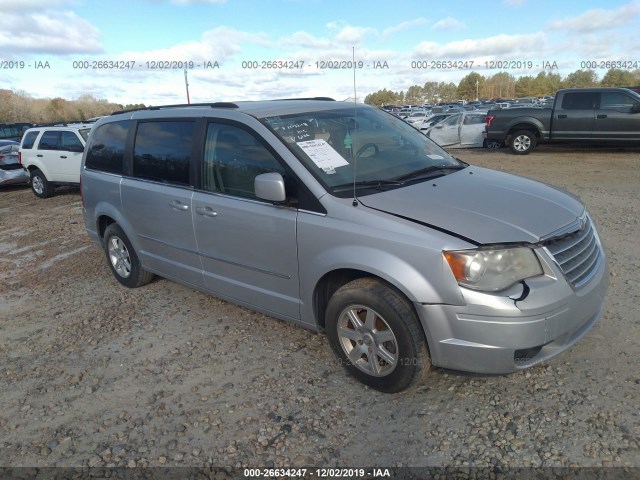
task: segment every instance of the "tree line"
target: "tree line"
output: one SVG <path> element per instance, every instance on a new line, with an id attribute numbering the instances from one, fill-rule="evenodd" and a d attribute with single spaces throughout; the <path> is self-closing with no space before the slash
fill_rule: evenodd
<path id="1" fill-rule="evenodd" d="M 125 110 L 144 107 L 144 104 L 131 104 L 125 105 L 113 103 L 103 99 L 99 99 L 90 94 L 85 94 L 72 101 L 63 98 L 43 99 L 36 99 L 23 92 L 16 92 L 0 88 L 0 122 L 16 122 L 43 123 L 85 121 L 91 118 L 107 115 L 118 110 Z"/>
<path id="2" fill-rule="evenodd" d="M 577 70 L 562 78 L 560 74 L 543 71 L 536 76 L 522 76 L 518 78 L 506 72 L 500 72 L 488 77 L 482 75 L 476 72 L 472 72 L 462 78 L 458 84 L 451 82 L 427 82 L 423 85 L 412 85 L 405 91 L 394 92 L 386 88 L 370 94 L 365 97 L 365 103 L 378 106 L 389 105 L 415 105 L 445 103 L 454 102 L 458 100 L 494 99 L 499 98 L 507 99 L 527 97 L 540 97 L 554 94 L 560 88 L 605 87 L 624 87 L 640 85 L 640 69 L 632 71 L 615 69 L 608 70 L 601 80 L 594 70 Z"/>

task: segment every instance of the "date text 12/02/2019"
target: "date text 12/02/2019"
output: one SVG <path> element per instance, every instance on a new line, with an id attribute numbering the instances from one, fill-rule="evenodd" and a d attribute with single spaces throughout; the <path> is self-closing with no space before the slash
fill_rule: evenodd
<path id="1" fill-rule="evenodd" d="M 428 70 L 470 70 L 474 68 L 478 68 L 488 70 L 524 70 L 539 69 L 550 70 L 559 68 L 557 61 L 551 60 L 534 61 L 532 60 L 494 60 L 479 62 L 472 60 L 413 60 L 410 64 L 411 69 Z"/>

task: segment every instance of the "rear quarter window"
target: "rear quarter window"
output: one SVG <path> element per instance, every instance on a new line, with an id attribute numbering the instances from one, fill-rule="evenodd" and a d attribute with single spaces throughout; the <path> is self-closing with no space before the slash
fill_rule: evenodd
<path id="1" fill-rule="evenodd" d="M 21 147 L 24 149 L 32 149 L 39 133 L 39 131 L 33 131 L 26 133 L 23 139 Z"/>
<path id="2" fill-rule="evenodd" d="M 127 120 L 104 124 L 99 127 L 92 133 L 85 163 L 85 168 L 118 174 L 122 174 L 124 169 L 124 154 L 127 137 L 133 121 Z"/>

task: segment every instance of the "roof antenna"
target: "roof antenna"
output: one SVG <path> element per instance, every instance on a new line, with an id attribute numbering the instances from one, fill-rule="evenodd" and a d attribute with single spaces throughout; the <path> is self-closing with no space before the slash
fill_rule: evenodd
<path id="1" fill-rule="evenodd" d="M 353 146 L 356 145 L 356 137 L 357 123 L 356 119 L 357 111 L 356 80 L 356 74 L 355 51 L 355 46 L 352 46 L 353 81 L 354 101 L 354 125 L 352 137 L 351 139 L 352 143 L 353 160 L 354 164 L 353 173 L 353 200 L 352 205 L 356 208 L 359 204 L 356 193 L 356 181 L 357 159 L 357 150 L 355 151 L 353 150 Z"/>

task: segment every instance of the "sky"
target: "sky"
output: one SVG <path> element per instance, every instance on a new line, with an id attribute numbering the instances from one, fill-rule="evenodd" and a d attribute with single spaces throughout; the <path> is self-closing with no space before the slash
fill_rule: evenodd
<path id="1" fill-rule="evenodd" d="M 517 77 L 545 72 L 567 74 L 580 69 L 594 68 L 601 79 L 611 62 L 624 69 L 640 69 L 640 0 L 552 0 L 436 1 L 414 0 L 119 0 L 0 0 L 0 88 L 23 92 L 35 98 L 61 97 L 72 100 L 86 94 L 115 103 L 156 105 L 188 102 L 201 102 L 325 96 L 341 100 L 355 96 L 361 100 L 368 94 L 385 88 L 396 92 L 432 81 L 458 82 L 466 75 L 474 71 L 487 77 L 503 70 Z"/>

